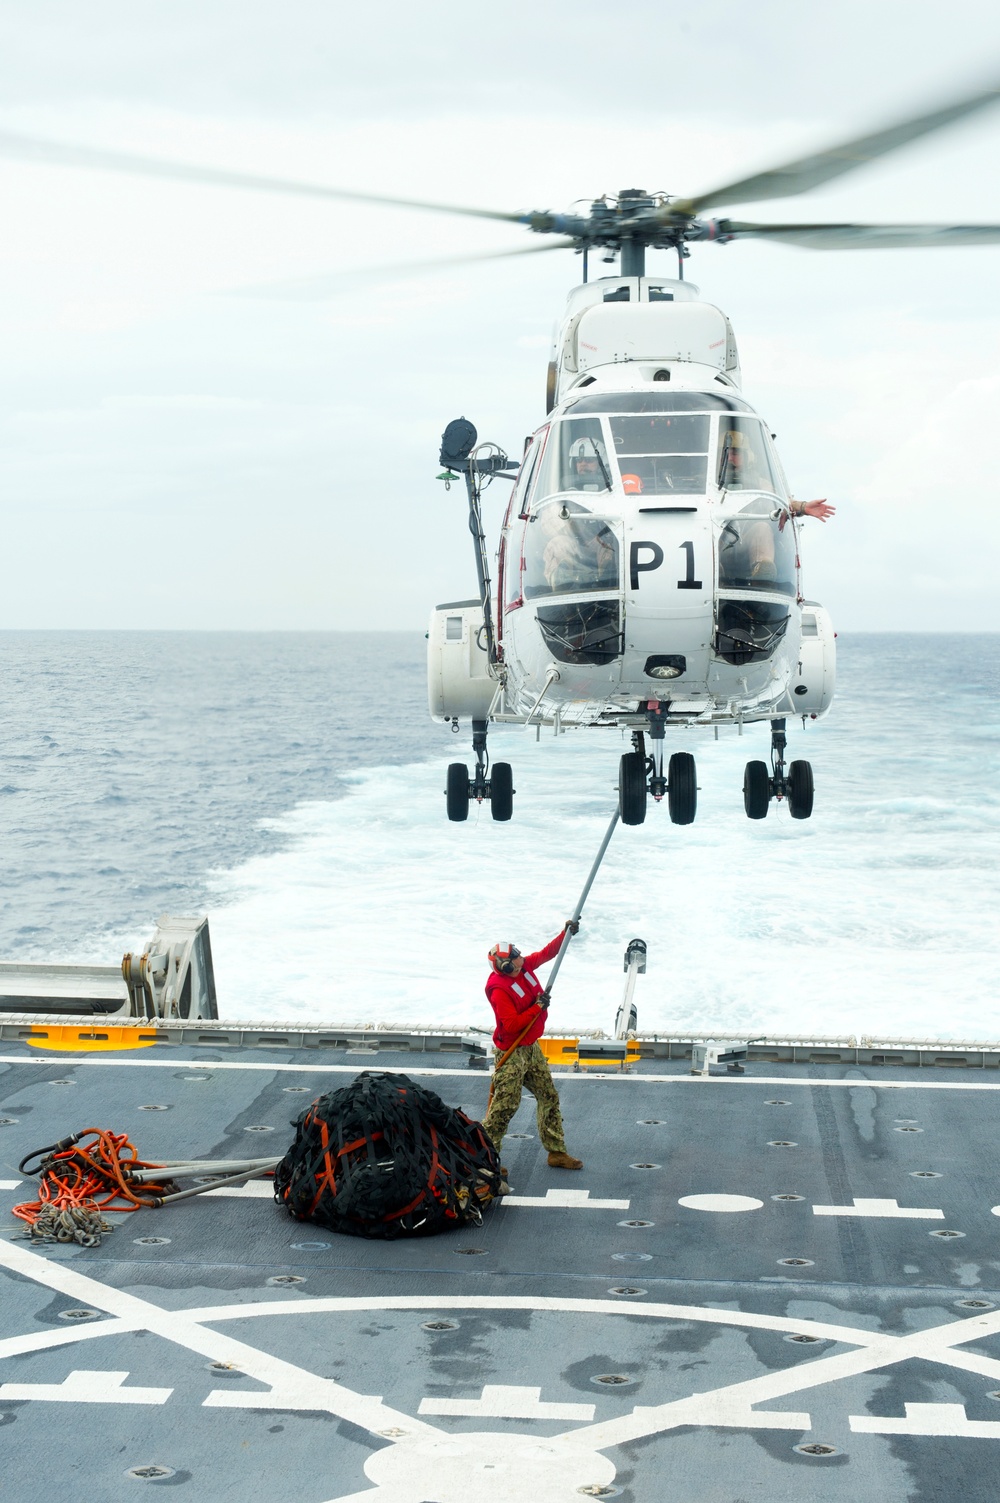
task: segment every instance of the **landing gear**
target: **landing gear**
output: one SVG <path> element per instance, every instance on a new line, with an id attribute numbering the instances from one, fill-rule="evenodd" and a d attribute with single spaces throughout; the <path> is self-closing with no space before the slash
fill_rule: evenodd
<path id="1" fill-rule="evenodd" d="M 697 778 L 694 757 L 688 752 L 673 753 L 664 771 L 665 708 L 652 701 L 647 709 L 652 754 L 646 754 L 645 732 L 633 731 L 633 752 L 621 756 L 619 777 L 619 805 L 622 822 L 633 826 L 645 821 L 648 793 L 658 802 L 667 796 L 670 819 L 675 824 L 689 824 L 694 821 L 697 807 Z"/>
<path id="2" fill-rule="evenodd" d="M 814 782 L 811 764 L 803 759 L 790 763 L 787 782 L 787 795 L 790 814 L 795 819 L 806 819 L 812 815 L 814 796 Z"/>
<path id="3" fill-rule="evenodd" d="M 784 757 L 786 746 L 785 719 L 772 719 L 771 771 L 763 761 L 753 761 L 746 764 L 743 787 L 745 812 L 749 818 L 759 820 L 766 817 L 771 798 L 781 800 L 787 797 L 790 815 L 796 819 L 808 819 L 813 812 L 814 786 L 812 767 L 808 761 L 798 760 L 791 763 L 786 775 Z"/>
<path id="4" fill-rule="evenodd" d="M 473 720 L 473 749 L 477 758 L 475 772 L 471 779 L 466 763 L 449 764 L 445 789 L 448 820 L 458 822 L 467 820 L 471 800 L 490 802 L 492 818 L 500 823 L 508 821 L 512 818 L 514 790 L 511 765 L 505 762 L 495 763 L 490 770 L 487 755 L 487 721 Z"/>
<path id="5" fill-rule="evenodd" d="M 697 788 L 695 760 L 691 754 L 686 752 L 677 752 L 671 756 L 668 768 L 668 805 L 671 821 L 676 824 L 686 825 L 694 822 L 697 806 Z"/>
<path id="6" fill-rule="evenodd" d="M 640 825 L 645 821 L 647 802 L 647 773 L 645 756 L 638 750 L 622 756 L 620 760 L 619 783 L 619 806 L 622 823 L 626 825 Z"/>

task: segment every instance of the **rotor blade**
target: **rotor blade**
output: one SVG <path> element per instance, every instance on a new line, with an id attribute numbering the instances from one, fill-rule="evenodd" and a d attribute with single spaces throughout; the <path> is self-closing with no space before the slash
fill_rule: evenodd
<path id="1" fill-rule="evenodd" d="M 576 249 L 576 241 L 563 239 L 502 250 L 490 251 L 425 261 L 376 265 L 369 268 L 352 268 L 336 273 L 243 286 L 234 290 L 233 295 L 306 302 L 321 301 L 349 293 L 361 282 L 368 284 L 401 281 L 415 275 L 432 274 L 437 271 L 517 256 L 530 255 L 553 250 Z"/>
<path id="2" fill-rule="evenodd" d="M 1000 85 L 993 85 L 929 113 L 901 121 L 874 133 L 832 146 L 823 151 L 730 183 L 710 192 L 688 199 L 674 201 L 664 212 L 664 217 L 696 214 L 707 208 L 793 196 L 819 186 L 993 103 L 1000 99 Z"/>
<path id="3" fill-rule="evenodd" d="M 60 143 L 0 130 L 0 156 L 51 165 L 119 172 L 191 183 L 314 198 L 421 210 L 518 223 L 529 223 L 533 216 L 377 194 L 363 191 L 178 162 L 136 154 Z"/>
<path id="4" fill-rule="evenodd" d="M 725 220 L 718 222 L 717 238 L 722 241 L 732 238 L 765 238 L 819 250 L 838 249 L 926 248 L 944 246 L 974 246 L 1000 243 L 1000 225 L 870 225 L 846 223 L 842 224 L 761 224 Z"/>

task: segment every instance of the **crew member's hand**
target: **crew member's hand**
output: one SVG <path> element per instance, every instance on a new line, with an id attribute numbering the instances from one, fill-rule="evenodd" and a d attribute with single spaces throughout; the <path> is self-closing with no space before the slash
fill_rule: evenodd
<path id="1" fill-rule="evenodd" d="M 579 920 L 575 919 L 568 920 L 565 927 L 572 936 L 575 936 L 579 930 Z"/>
<path id="2" fill-rule="evenodd" d="M 538 1005 L 542 1010 L 547 1010 L 551 1001 L 550 993 L 546 990 L 540 993 L 537 999 Z"/>

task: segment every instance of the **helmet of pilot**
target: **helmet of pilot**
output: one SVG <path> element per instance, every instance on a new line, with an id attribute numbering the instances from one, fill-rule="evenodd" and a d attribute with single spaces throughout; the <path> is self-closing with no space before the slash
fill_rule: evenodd
<path id="1" fill-rule="evenodd" d="M 588 438 L 581 438 L 574 441 L 570 447 L 569 453 L 571 477 L 578 488 L 589 489 L 604 489 L 601 461 L 595 440 Z"/>

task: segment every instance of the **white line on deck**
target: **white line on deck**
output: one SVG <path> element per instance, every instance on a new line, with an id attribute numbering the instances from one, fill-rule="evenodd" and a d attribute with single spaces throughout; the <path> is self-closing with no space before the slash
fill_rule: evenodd
<path id="1" fill-rule="evenodd" d="M 417 1413 L 441 1416 L 464 1417 L 483 1417 L 521 1419 L 558 1419 L 592 1421 L 596 1412 L 596 1405 L 540 1401 L 541 1388 L 506 1385 L 485 1385 L 479 1400 L 455 1400 L 426 1397 L 421 1400 Z"/>
<path id="2" fill-rule="evenodd" d="M 1000 1438 L 1000 1421 L 970 1421 L 966 1416 L 964 1403 L 913 1403 L 905 1402 L 905 1419 L 863 1415 L 850 1415 L 849 1420 L 851 1431 L 877 1434 L 945 1437 Z"/>
<path id="3" fill-rule="evenodd" d="M 27 1383 L 9 1383 L 0 1385 L 0 1400 L 41 1400 L 51 1402 L 164 1405 L 173 1392 L 173 1388 L 122 1387 L 129 1374 L 125 1371 L 73 1370 L 61 1384 Z"/>
<path id="4" fill-rule="evenodd" d="M 946 1090 L 1000 1092 L 1000 1083 L 947 1081 L 880 1080 L 865 1076 L 831 1079 L 759 1076 L 755 1075 L 694 1077 L 686 1073 L 668 1074 L 577 1073 L 557 1070 L 556 1077 L 560 1083 L 669 1084 L 697 1089 L 712 1086 L 737 1087 L 747 1085 L 793 1087 L 870 1088 L 892 1090 Z M 358 1074 L 357 1066 L 305 1063 L 220 1061 L 212 1059 L 123 1059 L 106 1055 L 74 1057 L 60 1051 L 58 1058 L 30 1055 L 0 1056 L 0 1064 L 35 1064 L 47 1067 L 74 1068 L 81 1066 L 141 1068 L 197 1069 L 201 1071 L 240 1070 L 313 1074 Z M 404 1066 L 378 1064 L 379 1071 L 417 1076 L 457 1076 L 472 1084 L 469 1068 L 440 1068 L 408 1063 Z M 489 1072 L 482 1071 L 479 1078 L 489 1080 Z"/>
<path id="5" fill-rule="evenodd" d="M 852 1206 L 843 1206 L 816 1204 L 812 1207 L 814 1216 L 845 1216 L 879 1218 L 914 1219 L 944 1219 L 944 1212 L 939 1209 L 917 1208 L 901 1208 L 895 1199 L 855 1198 Z"/>
<path id="6" fill-rule="evenodd" d="M 543 1197 L 524 1196 L 513 1194 L 502 1197 L 502 1205 L 507 1206 L 604 1209 L 609 1210 L 629 1210 L 630 1200 L 608 1199 L 590 1199 L 590 1191 L 585 1189 L 572 1189 L 550 1188 Z"/>

